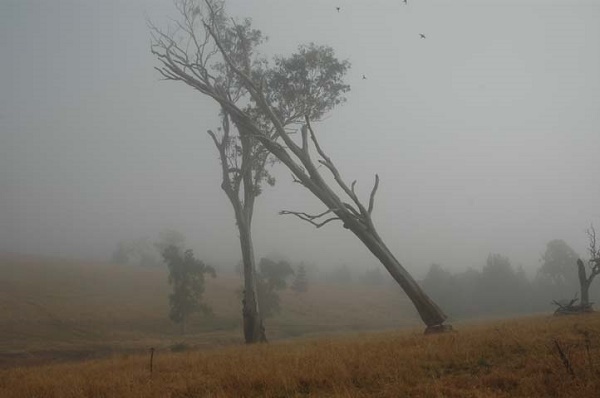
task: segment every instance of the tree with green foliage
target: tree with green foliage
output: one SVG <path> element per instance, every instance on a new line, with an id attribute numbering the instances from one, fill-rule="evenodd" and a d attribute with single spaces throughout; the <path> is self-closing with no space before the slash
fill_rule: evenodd
<path id="1" fill-rule="evenodd" d="M 262 42 L 260 31 L 253 29 L 249 19 L 239 22 L 225 14 L 223 1 L 213 0 L 178 0 L 177 4 L 182 16 L 172 31 L 165 32 L 153 26 L 152 52 L 161 64 L 157 69 L 166 80 L 180 81 L 215 101 L 221 112 L 236 128 L 242 140 L 256 142 L 290 170 L 295 181 L 316 196 L 326 208 L 318 214 L 284 210 L 281 214 L 293 215 L 319 228 L 329 223 L 338 221 L 358 238 L 379 260 L 409 297 L 430 332 L 444 331 L 450 328 L 444 324 L 447 317 L 422 289 L 396 258 L 377 232 L 372 218 L 379 181 L 377 174 L 367 203 L 360 200 L 355 190 L 356 181 L 350 184 L 345 181 L 332 160 L 320 146 L 312 124 L 343 99 L 332 101 L 331 91 L 335 90 L 341 95 L 350 89 L 342 82 L 350 63 L 337 60 L 332 49 L 312 45 L 301 47 L 297 55 L 290 58 L 288 63 L 276 60 L 274 68 L 258 53 L 258 47 Z M 249 330 L 254 338 L 260 335 L 260 324 L 256 323 L 258 312 L 257 301 L 248 303 L 253 297 L 245 296 L 244 310 L 253 311 L 248 316 L 244 311 L 245 335 Z M 249 165 L 245 168 L 234 167 L 232 174 L 241 180 L 251 180 Z M 244 218 L 235 217 L 239 228 L 240 220 L 249 232 L 250 211 Z M 228 145 L 224 136 L 220 139 L 213 133 L 215 144 L 222 147 Z M 322 169 L 331 174 L 334 182 L 329 183 L 321 173 Z M 244 194 L 253 204 L 254 193 L 244 188 Z M 250 262 L 244 274 L 252 277 L 254 270 Z M 223 175 L 229 174 L 229 168 L 222 162 Z M 242 242 L 242 249 L 251 247 L 251 241 Z M 245 294 L 255 285 L 246 282 Z M 252 331 L 246 328 L 246 318 L 251 322 Z M 222 185 L 227 187 L 231 180 L 224 178 Z M 249 155 L 251 146 L 246 146 L 245 154 Z"/>
<path id="2" fill-rule="evenodd" d="M 511 264 L 510 259 L 500 254 L 490 253 L 482 270 L 478 288 L 480 292 L 478 295 L 481 307 L 487 312 L 492 312 L 495 308 L 502 307 L 509 313 L 529 304 L 522 299 L 526 294 L 529 289 L 528 282 L 523 271 L 515 270 Z"/>
<path id="3" fill-rule="evenodd" d="M 287 261 L 274 261 L 268 258 L 261 258 L 259 263 L 258 286 L 258 297 L 260 306 L 264 317 L 269 317 L 281 311 L 279 292 L 286 289 L 288 285 L 287 279 L 295 273 Z"/>
<path id="4" fill-rule="evenodd" d="M 173 291 L 169 296 L 170 309 L 169 316 L 171 320 L 181 326 L 181 333 L 184 334 L 186 330 L 186 323 L 190 315 L 199 312 L 206 314 L 212 313 L 211 308 L 206 304 L 202 302 L 202 296 L 205 289 L 205 275 L 208 274 L 214 278 L 216 275 L 214 268 L 205 264 L 200 260 L 195 258 L 192 250 L 186 250 L 183 254 L 181 248 L 174 245 L 170 245 L 163 250 L 162 256 L 169 269 L 169 283 L 173 287 Z"/>
<path id="5" fill-rule="evenodd" d="M 297 53 L 288 58 L 278 56 L 272 66 L 256 53 L 257 48 L 266 40 L 261 31 L 253 28 L 249 19 L 237 22 L 225 16 L 222 1 L 175 0 L 175 4 L 181 16 L 175 31 L 185 37 L 182 41 L 177 40 L 175 33 L 165 33 L 152 25 L 153 40 L 152 52 L 164 66 L 156 69 L 168 80 L 181 81 L 204 94 L 223 99 L 227 102 L 236 103 L 269 140 L 276 141 L 278 128 L 286 128 L 307 117 L 315 121 L 337 105 L 345 101 L 344 94 L 350 88 L 341 81 L 349 67 L 349 62 L 336 59 L 331 48 L 314 45 L 300 46 Z M 244 282 L 242 309 L 245 339 L 247 343 L 262 342 L 267 340 L 257 296 L 256 267 L 252 235 L 252 224 L 255 200 L 261 193 L 264 184 L 273 185 L 275 181 L 268 169 L 277 159 L 257 140 L 253 131 L 243 124 L 227 104 L 219 100 L 221 126 L 208 132 L 218 152 L 221 165 L 221 187 L 233 207 L 242 255 Z M 242 67 L 245 73 L 260 81 L 265 95 L 279 117 L 276 124 L 264 108 L 253 101 L 246 85 L 231 62 Z M 217 60 L 220 49 L 228 56 Z"/>
<path id="6" fill-rule="evenodd" d="M 539 277 L 546 279 L 553 285 L 557 287 L 573 286 L 576 279 L 573 269 L 579 257 L 575 251 L 563 240 L 559 239 L 555 239 L 547 243 L 545 251 L 541 258 L 542 262 L 542 266 L 539 270 Z"/>
<path id="7" fill-rule="evenodd" d="M 158 241 L 154 242 L 154 247 L 162 254 L 167 247 L 171 246 L 175 246 L 181 249 L 185 247 L 186 238 L 182 233 L 176 230 L 170 229 L 165 229 L 160 232 L 158 237 Z"/>

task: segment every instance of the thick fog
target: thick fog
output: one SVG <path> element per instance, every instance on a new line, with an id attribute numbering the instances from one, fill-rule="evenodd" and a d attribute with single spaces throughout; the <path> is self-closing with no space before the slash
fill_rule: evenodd
<path id="1" fill-rule="evenodd" d="M 489 252 L 500 253 L 528 269 L 536 269 L 547 241 L 562 238 L 583 256 L 588 241 L 584 231 L 592 221 L 600 225 L 600 1 L 478 1 L 380 0 L 232 0 L 227 2 L 230 15 L 249 17 L 270 39 L 263 52 L 270 55 L 291 53 L 301 43 L 314 42 L 333 46 L 338 56 L 353 63 L 347 81 L 352 87 L 347 103 L 335 109 L 316 127 L 321 143 L 348 181 L 356 179 L 361 196 L 367 200 L 376 172 L 382 178 L 374 212 L 374 221 L 386 243 L 408 269 L 422 276 L 433 261 L 452 269 L 483 266 Z M 78 1 L 3 0 L 0 6 L 0 251 L 107 260 L 119 240 L 155 237 L 164 228 L 180 230 L 200 258 L 219 263 L 235 263 L 241 258 L 232 210 L 221 188 L 217 152 L 205 130 L 217 127 L 217 106 L 181 83 L 160 81 L 152 54 L 146 17 L 163 27 L 176 15 L 171 1 L 129 0 Z M 378 263 L 348 231 L 333 223 L 319 230 L 297 219 L 278 215 L 279 209 L 321 211 L 323 206 L 299 185 L 292 183 L 290 173 L 281 165 L 274 167 L 278 183 L 258 197 L 253 229 L 257 256 L 275 253 L 325 266 L 371 266 Z"/>

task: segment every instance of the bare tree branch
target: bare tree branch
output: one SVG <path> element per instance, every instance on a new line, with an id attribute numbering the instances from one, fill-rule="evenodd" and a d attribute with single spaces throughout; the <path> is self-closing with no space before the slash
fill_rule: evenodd
<path id="1" fill-rule="evenodd" d="M 321 222 L 314 221 L 334 211 L 333 209 L 329 209 L 322 213 L 315 215 L 311 215 L 304 212 L 300 212 L 283 210 L 278 213 L 281 215 L 293 215 L 299 218 L 312 224 L 317 228 L 321 227 L 332 221 L 341 220 L 339 217 L 332 217 L 325 220 Z"/>
<path id="2" fill-rule="evenodd" d="M 600 249 L 597 245 L 596 232 L 593 223 L 586 232 L 588 236 L 589 243 L 588 250 L 590 257 L 589 263 L 591 267 L 590 274 L 590 280 L 594 276 L 600 274 Z"/>
<path id="3" fill-rule="evenodd" d="M 323 159 L 318 161 L 328 168 L 332 174 L 334 178 L 337 183 L 342 189 L 355 203 L 359 209 L 361 213 L 365 213 L 364 208 L 353 191 L 346 184 L 341 177 L 339 172 L 331 160 L 324 152 L 320 146 L 316 137 L 316 135 L 312 127 L 308 116 L 305 117 L 306 125 L 310 133 L 311 138 L 319 155 Z"/>
<path id="4" fill-rule="evenodd" d="M 371 215 L 374 207 L 374 202 L 379 183 L 379 178 L 377 174 L 375 176 L 375 182 L 372 190 L 370 196 L 369 204 L 368 209 L 368 214 Z"/>

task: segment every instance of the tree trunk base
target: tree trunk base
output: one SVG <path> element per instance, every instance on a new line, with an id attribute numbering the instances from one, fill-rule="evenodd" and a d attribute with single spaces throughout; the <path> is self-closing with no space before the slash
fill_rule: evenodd
<path id="1" fill-rule="evenodd" d="M 446 324 L 439 324 L 437 325 L 431 325 L 426 328 L 424 332 L 425 335 L 434 334 L 446 333 L 450 332 L 454 332 L 452 325 Z"/>

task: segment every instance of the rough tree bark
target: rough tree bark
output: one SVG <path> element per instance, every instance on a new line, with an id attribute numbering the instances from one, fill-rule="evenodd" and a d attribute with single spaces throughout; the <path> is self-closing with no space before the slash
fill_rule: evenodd
<path id="1" fill-rule="evenodd" d="M 577 262 L 578 271 L 578 275 L 580 286 L 580 291 L 581 297 L 580 301 L 582 307 L 589 305 L 589 288 L 591 280 L 588 280 L 586 273 L 585 265 L 581 259 L 578 259 Z"/>
<path id="2" fill-rule="evenodd" d="M 244 221 L 238 220 L 238 228 L 240 235 L 244 268 L 244 285 L 243 306 L 242 310 L 243 316 L 243 326 L 245 339 L 247 343 L 260 342 L 266 342 L 267 340 L 262 317 L 259 309 L 258 302 L 257 293 L 255 257 L 254 253 L 250 226 Z"/>
<path id="3" fill-rule="evenodd" d="M 222 135 L 220 136 L 211 130 L 208 131 L 218 151 L 222 170 L 222 180 L 221 187 L 228 198 L 234 210 L 241 248 L 244 279 L 244 286 L 242 304 L 243 328 L 245 343 L 267 342 L 266 334 L 259 306 L 256 279 L 254 250 L 251 231 L 253 210 L 261 179 L 260 174 L 264 169 L 267 155 L 254 152 L 250 139 L 244 136 L 240 137 L 241 157 L 234 145 L 236 142 L 231 134 L 228 113 L 223 109 L 222 114 Z M 243 188 L 243 198 L 240 192 Z"/>
<path id="4" fill-rule="evenodd" d="M 265 91 L 264 75 L 255 72 L 249 67 L 252 63 L 246 51 L 241 58 L 239 53 L 233 54 L 226 49 L 231 37 L 223 38 L 222 25 L 217 24 L 225 20 L 215 9 L 211 1 L 204 1 L 210 10 L 209 17 L 200 21 L 206 33 L 204 47 L 210 38 L 215 46 L 215 52 L 221 55 L 224 62 L 265 118 L 271 123 L 275 134 L 268 134 L 260 127 L 255 118 L 238 105 L 230 95 L 222 89 L 220 82 L 213 78 L 206 61 L 190 58 L 185 50 L 178 46 L 174 39 L 156 29 L 152 51 L 163 65 L 158 70 L 165 79 L 183 82 L 216 101 L 229 116 L 242 136 L 256 140 L 291 171 L 295 180 L 313 193 L 327 207 L 323 213 L 314 215 L 295 211 L 282 211 L 282 214 L 291 214 L 319 228 L 333 221 L 339 221 L 357 237 L 379 260 L 410 298 L 427 328 L 425 333 L 449 330 L 451 326 L 443 324 L 447 316 L 425 293 L 394 256 L 376 231 L 371 215 L 373 211 L 379 180 L 377 175 L 366 207 L 355 193 L 356 180 L 348 186 L 331 160 L 320 147 L 306 111 L 301 131 L 301 143 L 296 143 L 288 131 L 279 111 L 268 100 Z M 336 189 L 341 190 L 346 200 L 341 199 L 318 171 L 318 164 L 325 166 L 333 177 Z M 234 31 L 241 35 L 242 30 L 232 21 Z M 311 150 L 317 154 L 317 164 L 311 158 Z M 202 13 L 194 7 L 191 18 Z M 240 37 L 240 42 L 244 43 L 246 38 Z"/>

